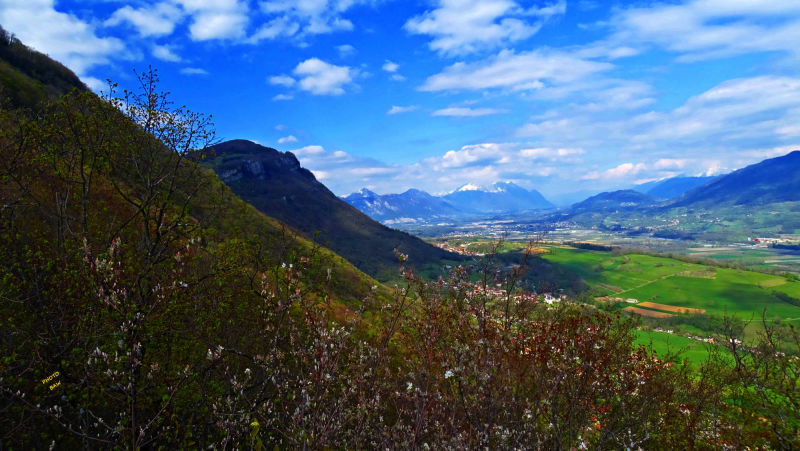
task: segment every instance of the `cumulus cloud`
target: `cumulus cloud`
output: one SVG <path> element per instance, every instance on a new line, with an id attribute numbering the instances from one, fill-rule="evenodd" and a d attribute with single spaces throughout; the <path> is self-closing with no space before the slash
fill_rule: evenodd
<path id="1" fill-rule="evenodd" d="M 289 135 L 278 139 L 278 144 L 296 143 L 298 140 L 295 136 L 291 135 Z"/>
<path id="2" fill-rule="evenodd" d="M 492 108 L 478 108 L 456 107 L 451 107 L 437 110 L 432 113 L 432 116 L 464 117 L 476 117 L 506 113 L 507 110 Z"/>
<path id="3" fill-rule="evenodd" d="M 152 52 L 153 56 L 161 60 L 171 62 L 181 62 L 181 57 L 174 52 L 170 46 L 166 45 L 154 45 Z"/>
<path id="4" fill-rule="evenodd" d="M 419 107 L 415 105 L 410 105 L 412 106 L 392 106 L 387 112 L 388 115 L 393 115 L 398 114 L 405 113 L 417 110 Z"/>
<path id="5" fill-rule="evenodd" d="M 161 2 L 151 6 L 139 8 L 135 8 L 129 5 L 124 6 L 116 10 L 104 23 L 105 26 L 111 27 L 123 24 L 127 24 L 133 27 L 137 31 L 140 36 L 150 37 L 151 36 L 155 37 L 168 35 L 172 33 L 177 25 L 183 18 L 184 14 L 181 9 L 172 3 L 165 2 Z"/>
<path id="6" fill-rule="evenodd" d="M 339 66 L 327 63 L 317 58 L 312 58 L 299 63 L 294 69 L 293 74 L 298 78 L 297 82 L 297 86 L 301 89 L 316 95 L 340 95 L 345 93 L 344 87 L 352 83 L 354 78 L 357 74 L 357 70 L 346 66 Z"/>
<path id="7" fill-rule="evenodd" d="M 390 74 L 389 80 L 394 81 L 404 81 L 405 77 L 397 72 L 399 68 L 399 65 L 387 59 L 382 66 L 382 70 Z"/>
<path id="8" fill-rule="evenodd" d="M 559 153 L 575 157 L 583 151 L 576 149 L 563 150 L 551 149 L 541 153 L 548 158 L 537 158 L 523 157 L 521 150 L 525 147 L 519 143 L 478 143 L 447 151 L 441 155 L 404 165 L 389 164 L 369 158 L 358 157 L 343 151 L 330 152 L 319 146 L 308 146 L 295 151 L 302 164 L 315 172 L 322 171 L 329 175 L 325 182 L 328 187 L 338 194 L 347 194 L 367 185 L 383 192 L 400 192 L 410 188 L 418 188 L 434 193 L 450 191 L 467 183 L 486 185 L 505 179 L 530 188 L 552 183 L 558 171 L 555 166 L 569 160 L 569 156 L 559 157 Z"/>
<path id="9" fill-rule="evenodd" d="M 566 0 L 561 0 L 540 8 L 535 7 L 525 8 L 512 0 L 437 0 L 436 8 L 408 20 L 403 27 L 410 33 L 432 36 L 432 40 L 429 45 L 431 49 L 445 55 L 461 55 L 481 50 L 494 48 L 528 38 L 538 31 L 545 21 L 554 16 L 563 15 L 566 10 Z"/>
<path id="10" fill-rule="evenodd" d="M 309 156 L 316 155 L 324 154 L 325 150 L 322 146 L 316 145 L 311 145 L 296 149 L 291 151 L 293 154 L 302 160 L 304 158 Z"/>
<path id="11" fill-rule="evenodd" d="M 238 0 L 176 0 L 192 18 L 192 22 L 189 27 L 191 40 L 200 41 L 220 39 L 239 39 L 245 37 L 245 31 L 249 23 L 249 9 L 246 2 Z"/>
<path id="12" fill-rule="evenodd" d="M 123 42 L 115 37 L 100 37 L 94 24 L 83 21 L 74 15 L 56 11 L 53 0 L 4 0 L 0 5 L 0 22 L 6 30 L 13 33 L 27 45 L 45 53 L 64 64 L 86 81 L 88 80 L 87 72 L 95 66 L 106 64 L 115 59 L 131 59 L 132 55 Z"/>
<path id="13" fill-rule="evenodd" d="M 393 73 L 397 71 L 399 67 L 399 65 L 389 60 L 386 60 L 382 67 L 383 70 L 390 73 Z"/>
<path id="14" fill-rule="evenodd" d="M 506 163 L 511 161 L 506 152 L 514 145 L 510 144 L 483 143 L 481 144 L 469 145 L 465 146 L 458 150 L 452 150 L 448 151 L 442 156 L 440 160 L 429 160 L 429 162 L 434 162 L 437 166 L 445 168 L 462 167 L 470 165 L 493 163 Z"/>
<path id="15" fill-rule="evenodd" d="M 257 42 L 263 39 L 290 38 L 301 39 L 309 35 L 322 34 L 345 30 L 351 30 L 355 27 L 352 22 L 343 16 L 349 9 L 360 4 L 369 3 L 369 0 L 306 0 L 302 1 L 286 0 L 270 0 L 260 2 L 260 10 L 270 19 L 250 38 L 251 42 Z M 354 49 L 350 46 L 341 46 L 340 52 L 347 52 Z"/>

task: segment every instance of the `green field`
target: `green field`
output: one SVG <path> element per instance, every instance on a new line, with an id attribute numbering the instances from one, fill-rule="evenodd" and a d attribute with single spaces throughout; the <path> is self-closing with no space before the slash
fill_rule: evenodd
<path id="1" fill-rule="evenodd" d="M 668 354 L 677 354 L 678 359 L 682 360 L 684 359 L 694 366 L 698 366 L 707 361 L 709 353 L 709 348 L 714 345 L 688 338 L 678 335 L 661 332 L 641 330 L 637 330 L 637 335 L 635 340 L 635 344 L 644 346 L 648 348 L 652 347 L 660 356 L 664 356 Z"/>
<path id="2" fill-rule="evenodd" d="M 746 329 L 747 336 L 760 327 L 759 320 L 764 309 L 768 319 L 800 325 L 800 307 L 777 297 L 773 292 L 781 292 L 795 299 L 800 299 L 800 282 L 780 276 L 736 269 L 707 266 L 664 257 L 636 254 L 617 254 L 609 252 L 590 251 L 565 247 L 550 247 L 551 252 L 542 256 L 548 261 L 566 268 L 580 277 L 599 295 L 653 302 L 670 306 L 705 309 L 708 316 L 720 317 L 726 314 L 745 320 L 756 319 Z M 686 325 L 694 323 L 687 320 Z M 683 318 L 689 315 L 677 315 Z"/>

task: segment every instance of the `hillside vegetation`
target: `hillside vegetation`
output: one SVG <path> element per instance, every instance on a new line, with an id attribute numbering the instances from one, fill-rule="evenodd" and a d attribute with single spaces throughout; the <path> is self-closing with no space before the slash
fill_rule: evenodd
<path id="1" fill-rule="evenodd" d="M 87 89 L 78 77 L 59 63 L 36 51 L 29 48 L 0 26 L 0 101 L 8 101 L 11 105 L 29 107 L 34 107 L 46 98 L 68 93 L 73 89 L 83 90 Z"/>
<path id="2" fill-rule="evenodd" d="M 401 251 L 396 253 L 403 282 L 388 290 L 341 258 L 237 198 L 213 172 L 196 163 L 215 141 L 210 118 L 173 105 L 158 89 L 155 72 L 138 73 L 139 90 L 109 93 L 103 100 L 84 90 L 0 110 L 0 408 L 0 446 L 4 449 L 207 449 L 370 449 L 473 448 L 596 449 L 798 448 L 797 358 L 781 347 L 790 332 L 767 323 L 766 334 L 742 347 L 729 326 L 721 328 L 736 368 L 714 358 L 694 372 L 635 344 L 634 322 L 587 305 L 548 306 L 520 288 L 534 250 L 526 247 L 515 264 L 497 258 L 497 245 L 468 268 L 458 267 L 432 283 L 418 278 Z"/>

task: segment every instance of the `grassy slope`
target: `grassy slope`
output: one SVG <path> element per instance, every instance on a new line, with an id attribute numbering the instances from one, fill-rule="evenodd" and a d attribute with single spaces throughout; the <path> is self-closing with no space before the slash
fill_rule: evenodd
<path id="1" fill-rule="evenodd" d="M 679 335 L 653 331 L 637 330 L 636 333 L 635 343 L 653 349 L 660 355 L 676 354 L 679 359 L 688 361 L 692 365 L 696 367 L 702 364 L 708 360 L 709 352 L 710 348 L 714 345 L 688 338 Z"/>
<path id="2" fill-rule="evenodd" d="M 714 268 L 663 257 L 633 254 L 618 256 L 605 252 L 560 248 L 553 253 L 545 254 L 545 259 L 566 267 L 603 294 L 676 306 L 706 309 L 708 313 L 720 315 L 727 313 L 746 319 L 760 317 L 762 310 L 766 308 L 768 318 L 775 317 L 800 324 L 800 308 L 782 301 L 772 294 L 773 290 L 782 292 L 794 297 L 800 297 L 800 282 L 788 280 L 784 277 L 726 268 Z M 714 279 L 697 276 L 710 271 L 714 272 Z"/>

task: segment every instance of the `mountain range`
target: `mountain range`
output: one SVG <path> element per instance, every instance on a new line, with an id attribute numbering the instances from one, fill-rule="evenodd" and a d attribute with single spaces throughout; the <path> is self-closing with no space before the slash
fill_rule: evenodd
<path id="1" fill-rule="evenodd" d="M 365 188 L 342 198 L 347 202 L 376 220 L 388 223 L 401 223 L 405 221 L 413 221 L 420 217 L 428 220 L 452 217 L 461 214 L 460 210 L 445 200 L 420 190 L 410 189 L 400 194 L 379 195 Z"/>
<path id="2" fill-rule="evenodd" d="M 783 156 L 769 159 L 740 169 L 690 190 L 670 204 L 674 207 L 712 207 L 722 205 L 748 205 L 759 206 L 779 202 L 800 201 L 800 151 L 796 150 Z"/>
<path id="3" fill-rule="evenodd" d="M 498 182 L 486 188 L 482 188 L 469 184 L 441 197 L 463 211 L 473 213 L 502 213 L 552 209 L 554 205 L 547 200 L 535 189 L 527 190 L 511 182 Z"/>
<path id="4" fill-rule="evenodd" d="M 610 212 L 622 210 L 630 210 L 639 209 L 651 206 L 655 204 L 657 200 L 651 196 L 634 190 L 620 190 L 612 192 L 604 192 L 588 198 L 571 206 L 570 211 L 576 214 L 586 212 Z"/>
<path id="5" fill-rule="evenodd" d="M 510 182 L 497 182 L 488 187 L 481 187 L 471 184 L 464 185 L 454 191 L 441 196 L 435 196 L 423 191 L 412 189 L 400 194 L 379 195 L 365 188 L 358 192 L 350 194 L 343 199 L 374 219 L 390 224 L 398 224 L 421 221 L 429 221 L 506 213 L 519 213 L 529 211 L 553 209 L 554 205 L 546 199 L 536 190 L 528 190 Z"/>
<path id="6" fill-rule="evenodd" d="M 638 185 L 633 188 L 595 194 L 569 206 L 556 209 L 535 190 L 528 191 L 512 183 L 500 183 L 484 188 L 469 184 L 442 196 L 434 196 L 414 189 L 402 194 L 378 195 L 366 189 L 345 197 L 347 201 L 374 218 L 397 227 L 425 234 L 448 233 L 454 231 L 450 226 L 460 223 L 461 230 L 472 222 L 493 218 L 512 223 L 542 225 L 569 222 L 578 226 L 636 233 L 652 233 L 662 237 L 700 238 L 715 240 L 739 240 L 744 233 L 770 234 L 775 233 L 800 233 L 800 204 L 777 204 L 800 201 L 800 151 L 766 160 L 721 176 L 680 176 Z"/>

